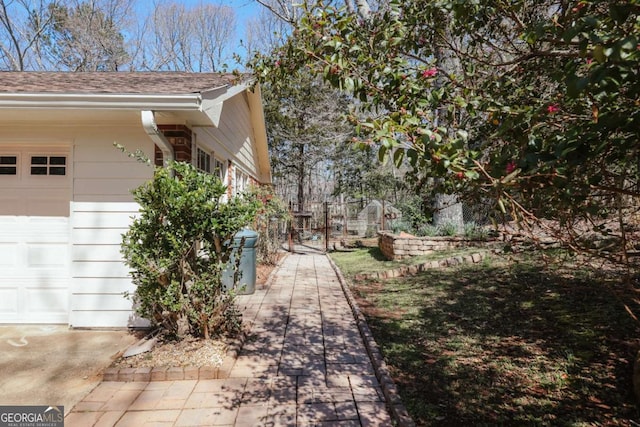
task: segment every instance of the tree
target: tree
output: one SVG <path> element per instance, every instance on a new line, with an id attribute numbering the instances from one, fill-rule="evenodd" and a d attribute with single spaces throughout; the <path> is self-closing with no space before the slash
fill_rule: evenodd
<path id="1" fill-rule="evenodd" d="M 125 48 L 125 40 L 120 25 L 131 9 L 131 2 L 127 0 L 117 0 L 101 2 L 94 0 L 68 3 L 50 4 L 50 12 L 52 19 L 52 23 L 45 35 L 44 41 L 38 44 L 41 48 L 41 53 L 46 55 L 56 70 L 82 71 L 117 71 L 130 59 Z"/>
<path id="2" fill-rule="evenodd" d="M 0 56 L 2 70 L 15 71 L 22 71 L 42 68 L 40 59 L 36 53 L 39 40 L 52 24 L 53 18 L 51 13 L 52 7 L 56 6 L 58 2 L 43 0 L 38 1 L 20 0 L 9 1 L 0 0 Z"/>
<path id="3" fill-rule="evenodd" d="M 293 183 L 295 187 L 294 193 L 297 210 L 306 210 L 306 197 L 309 193 L 311 172 L 319 167 L 323 169 L 328 168 L 332 149 L 337 144 L 343 143 L 351 137 L 352 127 L 345 122 L 342 112 L 347 100 L 316 79 L 300 76 L 296 79 L 289 79 L 265 86 L 263 90 L 265 105 L 265 111 L 274 181 L 282 187 L 284 182 Z"/>
<path id="4" fill-rule="evenodd" d="M 141 69 L 168 71 L 215 72 L 221 71 L 226 67 L 225 62 L 230 55 L 229 49 L 233 47 L 235 22 L 235 13 L 231 7 L 220 4 L 208 4 L 200 3 L 190 8 L 181 3 L 170 1 L 164 1 L 156 4 L 146 22 L 141 36 L 146 42 L 147 48 L 138 53 L 143 57 L 139 60 Z"/>
<path id="5" fill-rule="evenodd" d="M 288 22 L 284 21 L 268 9 L 262 7 L 258 17 L 250 20 L 246 24 L 245 36 L 241 43 L 250 57 L 256 52 L 270 52 L 285 43 L 287 37 L 290 31 L 291 26 Z"/>
<path id="6" fill-rule="evenodd" d="M 323 76 L 324 80 L 349 93 L 375 114 L 363 118 L 353 115 L 362 139 L 380 142 L 380 155 L 393 157 L 399 165 L 406 160 L 424 176 L 440 177 L 439 188 L 469 200 L 492 199 L 498 211 L 527 227 L 544 227 L 574 249 L 603 249 L 593 239 L 614 243 L 606 249 L 625 256 L 631 248 L 629 224 L 638 205 L 638 148 L 640 72 L 638 43 L 640 4 L 637 0 L 622 3 L 613 1 L 499 1 L 471 2 L 454 0 L 390 2 L 374 9 L 362 1 L 339 8 L 322 2 L 303 6 L 303 13 L 286 44 L 270 55 L 256 55 L 252 63 L 260 79 L 272 81 L 299 71 Z M 452 73 L 438 59 L 438 50 L 445 48 L 454 54 L 463 66 L 459 73 Z M 441 16 L 451 17 L 444 29 Z"/>

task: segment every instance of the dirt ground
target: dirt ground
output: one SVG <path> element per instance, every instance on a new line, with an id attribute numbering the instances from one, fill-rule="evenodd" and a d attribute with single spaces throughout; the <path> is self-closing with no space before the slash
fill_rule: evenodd
<path id="1" fill-rule="evenodd" d="M 227 347 L 227 337 L 215 337 L 206 342 L 200 338 L 190 338 L 180 341 L 160 341 L 148 352 L 125 358 L 120 357 L 113 362 L 112 367 L 124 368 L 129 367 L 135 368 L 142 367 L 189 366 L 201 367 L 206 366 L 219 366 L 223 363 Z M 256 264 L 256 285 L 264 285 L 277 265 Z M 144 339 L 145 333 L 136 332 L 137 339 Z"/>

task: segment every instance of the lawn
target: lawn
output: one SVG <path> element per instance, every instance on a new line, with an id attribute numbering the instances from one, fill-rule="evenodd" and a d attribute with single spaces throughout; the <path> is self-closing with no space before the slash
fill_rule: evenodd
<path id="1" fill-rule="evenodd" d="M 422 264 L 428 261 L 437 260 L 453 257 L 468 255 L 484 251 L 478 248 L 463 248 L 439 251 L 432 254 L 412 257 L 394 261 L 390 261 L 386 259 L 378 247 L 369 247 L 340 252 L 333 252 L 334 259 L 340 263 L 340 268 L 343 274 L 350 276 L 361 273 L 368 273 L 379 272 L 406 266 Z"/>
<path id="2" fill-rule="evenodd" d="M 566 426 L 609 425 L 640 426 L 640 411 L 633 394 L 632 377 L 634 356 L 640 348 L 640 324 L 625 311 L 624 303 L 632 304 L 637 295 L 624 284 L 617 273 L 546 265 L 534 257 L 515 257 L 508 261 L 495 258 L 482 264 L 428 271 L 416 276 L 378 281 L 354 281 L 355 270 L 353 260 L 357 259 L 362 273 L 369 270 L 379 261 L 372 249 L 362 249 L 357 252 L 331 254 L 334 260 L 347 276 L 399 389 L 403 402 L 419 426 L 539 425 Z"/>

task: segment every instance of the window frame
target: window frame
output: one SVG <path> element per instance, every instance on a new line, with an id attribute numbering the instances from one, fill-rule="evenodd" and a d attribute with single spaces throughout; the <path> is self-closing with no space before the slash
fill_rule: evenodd
<path id="1" fill-rule="evenodd" d="M 13 173 L 0 173 L 0 178 L 7 180 L 12 178 L 17 179 L 20 177 L 21 169 L 21 157 L 19 153 L 9 152 L 4 153 L 0 153 L 0 170 L 3 168 L 9 168 L 13 167 L 16 171 Z M 14 158 L 16 163 L 2 163 L 2 158 Z"/>
<path id="2" fill-rule="evenodd" d="M 197 169 L 206 173 L 212 173 L 211 167 L 211 163 L 212 153 L 204 149 L 203 147 L 197 146 L 196 148 L 195 165 Z M 205 156 L 205 165 L 201 165 L 201 155 Z M 205 167 L 202 166 L 207 166 Z"/>
<path id="3" fill-rule="evenodd" d="M 46 152 L 44 153 L 28 153 L 28 159 L 29 163 L 24 172 L 26 174 L 31 178 L 38 177 L 46 177 L 50 178 L 55 177 L 67 177 L 69 168 L 68 160 L 69 158 L 68 154 Z M 38 162 L 34 163 L 34 159 L 38 159 L 42 158 L 45 162 Z M 54 159 L 63 159 L 62 163 L 51 161 Z M 45 173 L 34 173 L 35 169 Z M 62 171 L 62 173 L 51 173 L 55 171 Z"/>

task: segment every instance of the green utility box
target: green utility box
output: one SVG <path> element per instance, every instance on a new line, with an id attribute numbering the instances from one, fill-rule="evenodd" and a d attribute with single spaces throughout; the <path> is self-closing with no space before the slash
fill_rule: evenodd
<path id="1" fill-rule="evenodd" d="M 239 294 L 252 294 L 255 292 L 256 272 L 256 248 L 259 234 L 252 230 L 244 229 L 235 234 L 232 243 L 232 251 L 229 266 L 223 272 L 222 281 L 225 290 L 237 288 Z M 239 272 L 239 282 L 234 284 L 234 275 L 233 268 L 229 267 L 235 264 L 236 258 L 238 251 L 242 247 L 238 268 Z"/>

